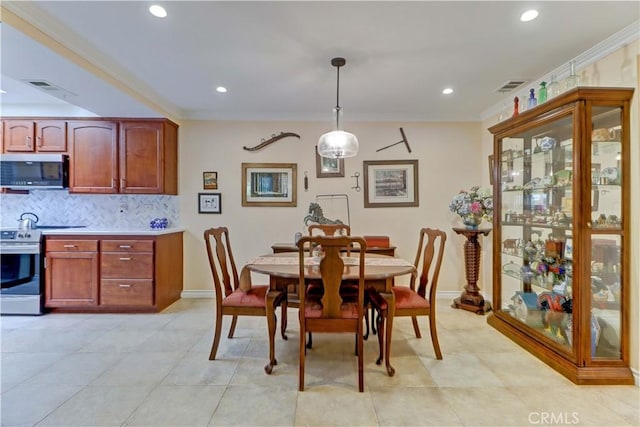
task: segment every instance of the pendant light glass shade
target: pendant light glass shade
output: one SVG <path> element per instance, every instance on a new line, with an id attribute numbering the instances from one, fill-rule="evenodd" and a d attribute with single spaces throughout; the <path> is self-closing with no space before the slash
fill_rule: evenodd
<path id="1" fill-rule="evenodd" d="M 320 137 L 318 145 L 318 153 L 321 157 L 336 158 L 340 158 L 353 157 L 357 155 L 359 148 L 359 143 L 357 137 L 351 133 L 343 131 L 341 128 L 342 118 L 342 109 L 339 107 L 333 109 L 334 120 L 335 126 L 335 130 L 325 133 Z"/>
<path id="2" fill-rule="evenodd" d="M 359 148 L 359 143 L 355 135 L 351 133 L 342 130 L 342 110 L 339 105 L 339 68 L 347 63 L 344 58 L 333 58 L 331 64 L 337 68 L 337 93 L 336 106 L 333 110 L 333 117 L 335 126 L 334 130 L 323 134 L 319 139 L 317 148 L 319 156 L 330 158 L 340 158 L 353 157 L 357 155 Z"/>

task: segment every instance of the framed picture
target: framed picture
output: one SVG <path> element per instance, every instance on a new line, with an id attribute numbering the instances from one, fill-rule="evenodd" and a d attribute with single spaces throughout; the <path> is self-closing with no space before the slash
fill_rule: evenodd
<path id="1" fill-rule="evenodd" d="M 202 213 L 221 214 L 221 193 L 198 193 L 198 213 Z"/>
<path id="2" fill-rule="evenodd" d="M 242 206 L 288 207 L 295 207 L 297 204 L 297 165 L 288 163 L 242 163 Z"/>
<path id="3" fill-rule="evenodd" d="M 339 159 L 322 157 L 318 154 L 317 145 L 315 150 L 316 160 L 316 174 L 317 178 L 344 177 L 344 159 L 342 158 Z"/>
<path id="4" fill-rule="evenodd" d="M 564 258 L 570 260 L 572 260 L 573 250 L 573 243 L 572 238 L 566 238 L 564 252 Z"/>
<path id="5" fill-rule="evenodd" d="M 203 189 L 207 190 L 208 189 L 216 189 L 218 188 L 217 181 L 217 172 L 203 172 Z"/>
<path id="6" fill-rule="evenodd" d="M 392 160 L 390 161 L 364 161 L 364 207 L 412 207 L 419 206 L 418 191 L 418 160 Z"/>
<path id="7" fill-rule="evenodd" d="M 513 152 L 510 148 L 502 152 L 502 160 L 499 166 L 499 173 L 501 177 L 501 182 L 513 182 Z M 493 177 L 494 161 L 494 154 L 488 156 L 490 181 L 490 184 L 493 185 L 494 181 Z"/>

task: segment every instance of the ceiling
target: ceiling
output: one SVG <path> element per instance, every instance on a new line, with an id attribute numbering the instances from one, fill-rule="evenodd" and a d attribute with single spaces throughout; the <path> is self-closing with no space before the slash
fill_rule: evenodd
<path id="1" fill-rule="evenodd" d="M 345 56 L 347 63 L 340 71 L 340 104 L 346 121 L 440 121 L 481 120 L 483 113 L 509 96 L 497 90 L 514 78 L 528 81 L 515 91 L 520 95 L 551 71 L 567 74 L 569 62 L 611 36 L 639 25 L 640 3 L 636 1 L 551 1 L 448 1 L 392 1 L 356 2 L 305 1 L 291 2 L 156 1 L 167 9 L 167 18 L 154 18 L 147 10 L 153 1 L 2 1 L 1 44 L 2 102 L 3 114 L 13 111 L 35 111 L 44 104 L 49 111 L 64 111 L 71 103 L 80 113 L 124 117 L 168 116 L 177 119 L 261 120 L 329 120 L 336 98 L 336 69 L 330 65 L 331 57 Z M 52 96 L 23 82 L 30 79 L 44 80 L 59 88 Z M 25 35 L 21 19 L 47 39 L 48 48 Z M 535 6 L 541 15 L 530 23 L 519 22 L 520 13 Z M 219 84 L 229 89 L 224 95 L 214 90 Z M 452 95 L 442 95 L 445 86 L 455 89 Z M 69 49 L 55 49 L 58 41 Z"/>

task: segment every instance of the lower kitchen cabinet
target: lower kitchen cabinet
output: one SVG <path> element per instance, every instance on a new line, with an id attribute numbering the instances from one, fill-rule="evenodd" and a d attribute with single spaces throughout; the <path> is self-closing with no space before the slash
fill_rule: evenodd
<path id="1" fill-rule="evenodd" d="M 183 285 L 183 272 L 182 255 L 183 251 L 182 232 L 153 236 L 67 236 L 47 236 L 45 241 L 46 259 L 45 275 L 46 279 L 45 294 L 46 306 L 52 310 L 112 312 L 149 312 L 160 311 L 180 298 Z M 93 252 L 84 249 L 93 248 Z"/>
<path id="2" fill-rule="evenodd" d="M 99 269 L 98 256 L 98 240 L 86 239 L 67 238 L 63 239 L 48 240 L 46 250 L 45 291 L 45 307 L 94 307 L 98 305 L 98 273 Z"/>

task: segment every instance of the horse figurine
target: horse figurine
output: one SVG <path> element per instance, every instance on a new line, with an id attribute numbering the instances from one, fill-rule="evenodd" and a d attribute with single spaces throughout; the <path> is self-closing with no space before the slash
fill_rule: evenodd
<path id="1" fill-rule="evenodd" d="M 318 224 L 342 224 L 342 221 L 338 219 L 334 220 L 330 220 L 324 216 L 322 207 L 317 203 L 311 202 L 309 206 L 308 215 L 304 217 L 304 223 L 307 227 L 309 222 L 314 222 Z"/>

